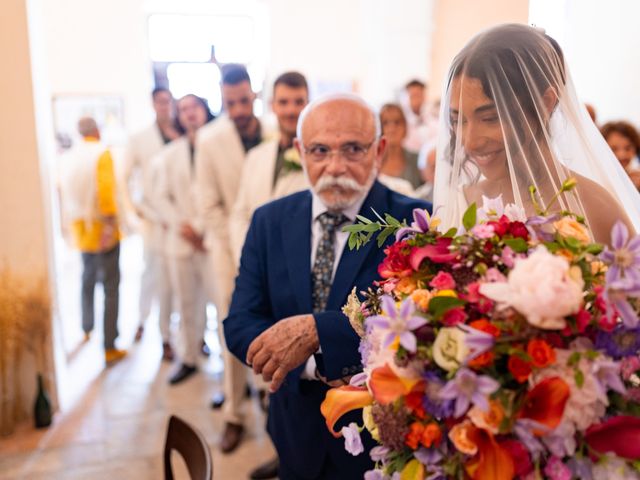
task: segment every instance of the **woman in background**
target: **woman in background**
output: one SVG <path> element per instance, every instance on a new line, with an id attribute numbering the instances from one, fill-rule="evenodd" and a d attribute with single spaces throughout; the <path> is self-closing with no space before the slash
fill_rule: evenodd
<path id="1" fill-rule="evenodd" d="M 640 188 L 640 166 L 638 162 L 638 154 L 640 151 L 640 136 L 634 126 L 628 122 L 624 121 L 619 121 L 615 122 L 609 122 L 601 127 L 601 132 L 607 143 L 620 163 L 627 173 L 634 184 L 636 188 Z"/>

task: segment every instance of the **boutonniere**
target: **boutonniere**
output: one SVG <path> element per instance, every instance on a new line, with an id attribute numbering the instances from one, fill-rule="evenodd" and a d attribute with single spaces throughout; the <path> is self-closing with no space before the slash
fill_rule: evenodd
<path id="1" fill-rule="evenodd" d="M 301 161 L 300 156 L 298 151 L 295 147 L 291 147 L 284 151 L 283 157 L 284 159 L 283 170 L 286 172 L 301 171 L 302 169 Z"/>

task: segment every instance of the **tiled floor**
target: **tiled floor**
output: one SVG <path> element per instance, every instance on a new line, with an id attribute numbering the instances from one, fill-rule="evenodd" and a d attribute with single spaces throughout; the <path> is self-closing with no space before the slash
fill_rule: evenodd
<path id="1" fill-rule="evenodd" d="M 86 344 L 75 344 L 69 362 L 57 372 L 61 377 L 61 412 L 56 415 L 52 426 L 44 430 L 35 430 L 29 425 L 23 425 L 10 437 L 0 439 L 0 479 L 65 479 L 115 480 L 126 479 L 163 479 L 162 455 L 167 423 L 170 415 L 176 414 L 201 430 L 213 453 L 214 479 L 246 479 L 251 468 L 271 458 L 274 450 L 264 429 L 265 420 L 255 400 L 245 401 L 248 430 L 244 441 L 234 453 L 223 456 L 217 447 L 223 424 L 221 412 L 209 409 L 209 397 L 221 388 L 221 364 L 215 336 L 210 332 L 208 338 L 216 351 L 210 360 L 202 360 L 200 373 L 177 386 L 168 386 L 167 379 L 174 367 L 161 361 L 160 336 L 153 323 L 148 329 L 141 343 L 130 348 L 128 358 L 105 370 L 100 338 L 98 334 Z M 135 322 L 131 321 L 135 304 L 129 291 L 121 289 L 122 297 L 121 336 L 125 347 L 135 330 Z M 177 455 L 173 460 L 177 479 L 188 479 L 185 466 Z"/>

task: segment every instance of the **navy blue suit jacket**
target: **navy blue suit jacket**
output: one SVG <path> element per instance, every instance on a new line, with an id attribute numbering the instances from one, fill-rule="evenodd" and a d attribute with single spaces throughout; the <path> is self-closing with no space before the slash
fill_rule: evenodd
<path id="1" fill-rule="evenodd" d="M 295 315 L 312 313 L 311 250 L 311 211 L 312 197 L 309 190 L 279 199 L 256 210 L 246 238 L 228 318 L 223 322 L 227 347 L 244 363 L 249 346 L 254 339 L 279 320 Z M 327 471 L 326 462 L 339 468 L 341 478 L 362 478 L 363 472 L 373 466 L 366 451 L 355 458 L 344 451 L 344 441 L 330 436 L 320 412 L 320 406 L 329 387 L 320 382 L 300 380 L 302 365 L 289 373 L 282 387 L 271 397 L 268 422 L 268 429 L 286 471 L 295 472 L 296 478 L 317 478 Z M 378 277 L 377 268 L 384 257 L 383 249 L 372 241 L 359 250 L 350 250 L 346 247 L 339 261 L 325 311 L 314 315 L 322 353 L 321 362 L 323 373 L 330 381 L 360 372 L 359 338 L 341 311 L 353 286 L 365 291 Z M 413 208 L 431 208 L 431 204 L 396 193 L 375 181 L 359 213 L 373 219 L 372 208 L 381 214 L 388 213 L 399 219 L 411 219 Z M 352 420 L 362 425 L 361 412 L 355 412 L 350 418 L 348 414 L 336 429 Z M 364 448 L 373 446 L 369 437 Z"/>

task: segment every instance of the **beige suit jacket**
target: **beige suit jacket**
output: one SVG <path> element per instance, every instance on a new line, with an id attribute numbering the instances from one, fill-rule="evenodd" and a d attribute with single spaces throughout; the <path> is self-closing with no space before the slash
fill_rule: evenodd
<path id="1" fill-rule="evenodd" d="M 252 216 L 255 210 L 262 205 L 272 200 L 309 188 L 308 181 L 303 171 L 291 171 L 280 176 L 274 187 L 273 181 L 278 151 L 279 138 L 274 138 L 259 145 L 249 151 L 243 170 L 236 201 L 229 219 L 229 229 L 233 255 L 236 266 L 238 265 L 242 249 Z"/>

